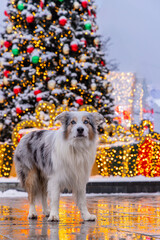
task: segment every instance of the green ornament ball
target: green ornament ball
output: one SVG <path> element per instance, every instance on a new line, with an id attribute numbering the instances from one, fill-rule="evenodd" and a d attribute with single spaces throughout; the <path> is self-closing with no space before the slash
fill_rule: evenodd
<path id="1" fill-rule="evenodd" d="M 64 1 L 65 0 L 60 0 L 58 1 L 62 3 Z"/>
<path id="2" fill-rule="evenodd" d="M 33 56 L 32 59 L 32 63 L 37 64 L 39 61 L 39 56 Z"/>
<path id="3" fill-rule="evenodd" d="M 18 10 L 22 11 L 24 9 L 24 5 L 21 1 L 20 4 L 19 2 L 17 6 Z"/>
<path id="4" fill-rule="evenodd" d="M 87 23 L 86 22 L 84 26 L 85 30 L 91 30 L 92 25 L 90 24 L 92 23 L 88 22 Z"/>
<path id="5" fill-rule="evenodd" d="M 19 49 L 18 48 L 14 48 L 13 50 L 12 48 L 12 54 L 13 52 L 14 56 L 17 56 L 19 53 Z"/>

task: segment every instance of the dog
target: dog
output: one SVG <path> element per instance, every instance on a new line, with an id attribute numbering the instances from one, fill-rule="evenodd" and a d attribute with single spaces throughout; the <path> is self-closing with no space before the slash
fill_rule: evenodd
<path id="1" fill-rule="evenodd" d="M 55 119 L 61 122 L 61 127 L 57 130 L 40 130 L 31 132 L 23 136 L 16 149 L 14 154 L 14 158 L 17 174 L 22 185 L 28 193 L 28 198 L 30 206 L 28 218 L 33 219 L 37 218 L 35 203 L 36 198 L 40 197 L 42 201 L 43 214 L 49 216 L 48 221 L 59 221 L 59 203 L 60 193 L 65 189 L 67 189 L 73 193 L 77 204 L 81 213 L 81 215 L 84 221 L 95 221 L 96 216 L 89 213 L 86 204 L 86 184 L 89 178 L 93 164 L 95 160 L 98 133 L 97 130 L 98 125 L 105 121 L 102 115 L 98 113 L 93 113 L 78 111 L 72 112 L 64 112 L 58 115 Z M 49 211 L 47 203 L 47 194 L 50 199 L 50 213 Z"/>

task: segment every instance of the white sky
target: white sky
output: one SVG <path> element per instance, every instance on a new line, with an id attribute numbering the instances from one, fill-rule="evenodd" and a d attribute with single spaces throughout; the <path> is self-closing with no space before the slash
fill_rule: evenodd
<path id="1" fill-rule="evenodd" d="M 97 15 L 97 25 L 99 26 L 99 30 L 101 34 L 104 38 L 111 37 L 111 42 L 112 44 L 109 48 L 109 58 L 115 58 L 119 65 L 119 71 L 131 72 L 136 73 L 138 77 L 145 78 L 148 84 L 160 89 L 160 21 L 160 0 L 95 0 L 98 6 Z M 7 0 L 0 0 L 1 4 L 0 13 L 0 31 L 1 29 L 2 21 L 4 17 L 4 12 Z"/>

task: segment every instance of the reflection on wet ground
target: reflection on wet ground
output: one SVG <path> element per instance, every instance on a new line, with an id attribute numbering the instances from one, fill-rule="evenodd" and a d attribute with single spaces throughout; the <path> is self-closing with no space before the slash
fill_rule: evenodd
<path id="1" fill-rule="evenodd" d="M 21 240 L 25 239 L 36 240 L 34 239 L 43 240 L 51 239 L 56 240 L 99 240 L 134 240 L 139 239 L 144 240 L 155 240 L 160 239 L 160 195 L 134 197 L 134 195 L 120 196 L 108 195 L 104 196 L 87 196 L 88 206 L 90 211 L 97 216 L 97 222 L 88 222 L 84 223 L 81 218 L 78 210 L 73 201 L 71 196 L 62 196 L 60 203 L 60 223 L 48 223 L 45 217 L 41 215 L 41 204 L 38 205 L 37 210 L 39 216 L 37 220 L 28 220 L 27 216 L 28 214 L 28 203 L 26 198 L 0 198 L 0 239 L 12 239 Z"/>

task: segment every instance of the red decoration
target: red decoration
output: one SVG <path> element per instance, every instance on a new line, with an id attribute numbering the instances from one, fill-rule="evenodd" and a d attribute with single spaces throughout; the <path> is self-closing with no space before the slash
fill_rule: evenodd
<path id="1" fill-rule="evenodd" d="M 83 105 L 83 100 L 84 99 L 80 98 L 76 100 L 76 104 L 77 102 L 80 106 Z"/>
<path id="2" fill-rule="evenodd" d="M 5 41 L 4 44 L 5 47 L 8 48 L 13 45 L 12 44 L 10 41 Z"/>
<path id="3" fill-rule="evenodd" d="M 123 113 L 124 120 L 130 120 L 131 118 L 131 112 L 128 110 L 124 110 Z"/>
<path id="4" fill-rule="evenodd" d="M 88 15 L 91 16 L 91 12 L 89 8 L 88 11 Z"/>
<path id="5" fill-rule="evenodd" d="M 17 114 L 21 114 L 23 112 L 21 108 L 20 107 L 16 107 L 16 112 Z"/>
<path id="6" fill-rule="evenodd" d="M 29 23 L 33 23 L 34 19 L 34 16 L 33 15 L 29 15 L 26 19 L 27 22 Z"/>
<path id="7" fill-rule="evenodd" d="M 15 94 L 17 94 L 21 92 L 21 87 L 19 86 L 15 86 L 13 90 Z"/>
<path id="8" fill-rule="evenodd" d="M 40 92 L 41 94 L 41 90 L 38 89 L 34 91 L 34 95 L 38 95 Z"/>
<path id="9" fill-rule="evenodd" d="M 104 66 L 105 66 L 105 62 L 102 60 L 101 61 L 101 65 Z"/>
<path id="10" fill-rule="evenodd" d="M 10 16 L 6 10 L 5 9 L 4 14 L 5 16 L 10 17 Z"/>
<path id="11" fill-rule="evenodd" d="M 10 73 L 10 71 L 6 70 L 3 72 L 4 76 L 8 78 Z"/>
<path id="12" fill-rule="evenodd" d="M 87 8 L 88 4 L 88 1 L 87 0 L 83 0 L 81 3 L 81 4 L 83 8 Z"/>
<path id="13" fill-rule="evenodd" d="M 22 134 L 18 134 L 18 142 L 20 142 L 20 141 L 23 136 Z"/>
<path id="14" fill-rule="evenodd" d="M 61 26 L 65 26 L 65 25 L 67 22 L 67 18 L 63 16 L 61 18 L 60 16 L 59 23 Z"/>
<path id="15" fill-rule="evenodd" d="M 40 2 L 40 6 L 43 10 L 44 4 L 42 0 L 41 0 Z"/>
<path id="16" fill-rule="evenodd" d="M 33 46 L 29 46 L 27 49 L 27 53 L 31 53 L 30 54 L 33 52 L 34 48 Z"/>
<path id="17" fill-rule="evenodd" d="M 78 50 L 78 44 L 76 42 L 72 42 L 70 46 L 72 51 L 75 52 L 79 51 Z"/>
<path id="18" fill-rule="evenodd" d="M 37 96 L 36 99 L 37 103 L 38 102 L 42 100 L 42 97 L 41 96 Z"/>
<path id="19" fill-rule="evenodd" d="M 82 38 L 81 41 L 84 45 L 85 48 L 87 46 L 87 42 L 85 38 Z"/>

